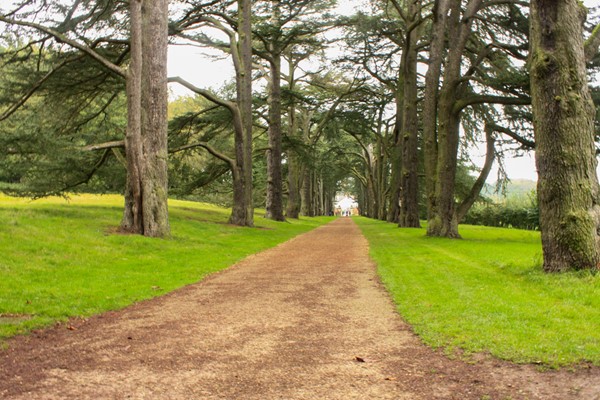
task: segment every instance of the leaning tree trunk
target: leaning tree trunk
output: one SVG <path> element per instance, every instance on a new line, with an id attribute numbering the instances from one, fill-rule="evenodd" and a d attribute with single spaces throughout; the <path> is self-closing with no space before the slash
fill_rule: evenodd
<path id="1" fill-rule="evenodd" d="M 281 56 L 276 53 L 270 63 L 270 75 L 271 73 L 269 104 L 269 150 L 267 154 L 267 183 L 266 212 L 265 217 L 278 221 L 284 221 L 283 206 L 282 157 L 282 133 L 281 128 L 282 124 L 281 107 Z"/>
<path id="2" fill-rule="evenodd" d="M 131 22 L 131 59 L 127 79 L 128 126 L 126 137 L 127 172 L 127 185 L 125 193 L 125 207 L 121 228 L 125 231 L 156 237 L 162 237 L 170 235 L 167 201 L 167 75 L 166 69 L 168 30 L 168 0 L 146 1 L 131 0 L 130 4 Z"/>
<path id="3" fill-rule="evenodd" d="M 594 107 L 588 87 L 585 64 L 582 26 L 585 16 L 584 7 L 576 0 L 532 0 L 531 5 L 531 54 L 530 75 L 536 149 L 536 164 L 538 172 L 538 196 L 545 272 L 555 272 L 576 269 L 597 269 L 600 261 L 599 244 L 600 208 L 598 204 L 599 187 L 596 172 L 596 163 L 594 143 Z"/>
<path id="4" fill-rule="evenodd" d="M 235 143 L 236 165 L 237 182 L 234 182 L 233 205 L 230 223 L 241 226 L 254 226 L 252 190 L 253 192 L 252 177 L 252 62 L 251 0 L 238 0 L 238 31 L 239 39 L 236 50 L 236 75 L 237 97 L 237 110 L 240 114 L 235 117 L 238 125 L 235 130 Z"/>

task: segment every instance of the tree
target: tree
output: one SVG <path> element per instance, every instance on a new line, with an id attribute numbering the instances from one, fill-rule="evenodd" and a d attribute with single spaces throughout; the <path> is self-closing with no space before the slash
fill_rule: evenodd
<path id="1" fill-rule="evenodd" d="M 331 0 L 268 0 L 263 2 L 258 2 L 254 15 L 258 20 L 254 29 L 254 34 L 256 38 L 255 53 L 268 63 L 268 102 L 269 111 L 267 119 L 268 123 L 269 147 L 267 154 L 267 178 L 266 217 L 279 221 L 284 221 L 282 159 L 282 90 L 281 86 L 282 78 L 282 62 L 283 54 L 293 47 L 314 43 L 318 40 L 316 36 L 329 24 L 323 14 L 330 6 Z"/>
<path id="2" fill-rule="evenodd" d="M 522 19 L 521 5 L 509 1 L 484 3 L 480 0 L 468 0 L 463 8 L 462 0 L 439 0 L 434 7 L 435 16 L 432 25 L 432 42 L 430 48 L 430 66 L 427 73 L 424 106 L 425 169 L 428 204 L 428 236 L 459 238 L 458 225 L 459 219 L 458 210 L 462 208 L 461 214 L 467 211 L 460 205 L 456 204 L 455 188 L 461 123 L 466 132 L 470 125 L 463 120 L 463 111 L 469 108 L 483 120 L 487 120 L 485 104 L 514 105 L 526 105 L 531 102 L 524 88 L 508 84 L 498 85 L 497 81 L 507 70 L 518 72 L 512 59 L 520 60 L 519 45 L 526 40 L 518 23 Z M 444 40 L 445 34 L 452 38 L 444 53 Z M 508 28 L 502 13 L 501 9 L 508 9 Z M 442 69 L 444 65 L 442 85 L 438 90 Z"/>
<path id="3" fill-rule="evenodd" d="M 124 230 L 149 236 L 163 237 L 170 234 L 167 202 L 168 198 L 167 155 L 167 103 L 168 99 L 167 82 L 168 0 L 130 0 L 131 37 L 131 59 L 127 79 L 128 115 L 128 127 L 125 146 L 127 155 L 128 171 L 127 179 L 128 183 L 125 195 L 126 206 L 124 212 L 122 226 Z"/>
<path id="4" fill-rule="evenodd" d="M 597 269 L 600 261 L 600 221 L 599 186 L 597 177 L 594 138 L 594 109 L 587 81 L 582 24 L 585 20 L 586 10 L 577 0 L 532 0 L 531 5 L 531 49 L 530 72 L 536 148 L 536 164 L 538 171 L 538 183 L 537 187 L 545 271 L 556 272 L 578 269 Z M 588 53 L 596 51 L 589 48 Z"/>
<path id="5" fill-rule="evenodd" d="M 110 143 L 91 147 L 100 151 L 125 145 L 127 157 L 127 186 L 125 192 L 125 209 L 121 226 L 123 230 L 148 236 L 160 237 L 170 235 L 167 202 L 166 125 L 167 90 L 166 71 L 168 8 L 168 0 L 151 1 L 137 0 L 130 2 L 130 39 L 131 65 L 126 69 L 119 65 L 124 59 L 112 60 L 106 57 L 100 44 L 105 43 L 111 44 L 122 40 L 101 36 L 102 29 L 95 24 L 111 27 L 116 25 L 104 23 L 104 18 L 117 8 L 117 3 L 109 0 L 92 5 L 77 0 L 70 5 L 41 2 L 36 10 L 36 1 L 25 1 L 16 7 L 15 11 L 0 15 L 0 21 L 10 26 L 17 26 L 36 31 L 42 36 L 37 43 L 44 43 L 52 38 L 57 43 L 69 46 L 96 61 L 99 67 L 126 80 L 127 90 L 128 127 L 125 143 Z M 61 10 L 64 14 L 64 20 L 54 21 L 58 14 L 51 10 Z M 43 21 L 35 21 L 41 14 Z"/>
<path id="6" fill-rule="evenodd" d="M 213 1 L 206 5 L 194 5 L 174 27 L 180 37 L 205 45 L 213 46 L 231 54 L 236 74 L 236 101 L 224 100 L 208 90 L 199 88 L 178 77 L 170 78 L 170 81 L 179 83 L 216 104 L 227 108 L 231 113 L 234 127 L 235 147 L 235 158 L 232 159 L 217 152 L 211 153 L 228 163 L 231 167 L 233 179 L 233 205 L 230 223 L 242 226 L 254 226 L 252 170 L 252 131 L 253 125 L 252 102 L 252 41 L 251 0 L 237 0 L 237 10 L 231 11 L 232 2 L 214 5 L 219 2 Z M 207 27 L 214 28 L 224 33 L 230 42 L 226 43 L 210 38 L 200 30 Z M 205 148 L 210 149 L 206 144 L 202 144 Z"/>

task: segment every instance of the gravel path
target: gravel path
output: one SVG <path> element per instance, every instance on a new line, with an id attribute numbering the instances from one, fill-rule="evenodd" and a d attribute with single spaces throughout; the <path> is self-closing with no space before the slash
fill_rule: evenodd
<path id="1" fill-rule="evenodd" d="M 121 311 L 108 313 L 82 321 L 75 321 L 10 341 L 8 350 L 0 351 L 0 399 L 369 399 L 600 399 L 600 374 L 597 368 L 583 368 L 573 372 L 540 372 L 530 366 L 515 366 L 483 355 L 475 364 L 452 359 L 421 344 L 400 317 L 378 279 L 372 261 L 368 258 L 368 243 L 350 218 L 342 218 L 265 252 L 249 257 L 232 268 L 160 298 L 140 303 Z"/>

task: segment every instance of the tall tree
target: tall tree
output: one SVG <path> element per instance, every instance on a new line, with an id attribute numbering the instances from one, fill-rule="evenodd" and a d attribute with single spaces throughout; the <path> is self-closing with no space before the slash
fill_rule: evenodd
<path id="1" fill-rule="evenodd" d="M 125 193 L 126 206 L 123 214 L 122 229 L 133 232 L 140 232 L 147 236 L 163 237 L 170 234 L 167 203 L 168 199 L 167 154 L 167 104 L 168 100 L 167 81 L 168 9 L 168 0 L 130 0 L 131 39 L 131 61 L 127 76 L 128 112 L 128 129 L 126 139 L 126 149 L 128 166 L 127 189 Z"/>
<path id="2" fill-rule="evenodd" d="M 195 86 L 179 77 L 173 77 L 168 80 L 180 84 L 218 105 L 225 107 L 231 112 L 234 127 L 235 149 L 235 158 L 232 159 L 213 153 L 229 163 L 233 178 L 233 205 L 229 223 L 242 226 L 254 226 L 252 167 L 252 131 L 253 125 L 252 102 L 252 25 L 251 0 L 239 0 L 235 2 L 223 2 L 211 1 L 205 4 L 194 4 L 174 27 L 178 35 L 184 39 L 223 50 L 231 55 L 235 70 L 236 101 L 222 99 L 210 91 Z M 211 38 L 201 30 L 208 27 L 219 30 L 228 37 L 228 44 Z M 231 6 L 237 3 L 237 8 L 232 11 Z"/>
<path id="3" fill-rule="evenodd" d="M 402 109 L 396 112 L 402 112 L 402 122 L 400 140 L 400 146 L 402 153 L 400 171 L 400 205 L 398 223 L 400 227 L 420 227 L 418 193 L 418 170 L 419 166 L 418 141 L 419 133 L 417 103 L 418 94 L 417 89 L 418 78 L 417 73 L 418 42 L 421 22 L 421 0 L 409 0 L 405 10 L 397 10 L 404 16 L 406 29 L 402 56 L 403 92 L 404 98 L 402 104 Z"/>
<path id="4" fill-rule="evenodd" d="M 166 75 L 168 0 L 153 2 L 137 0 L 130 3 L 130 50 L 133 58 L 132 65 L 127 69 L 120 66 L 118 61 L 112 60 L 104 56 L 100 43 L 119 41 L 99 35 L 105 29 L 95 25 L 103 23 L 102 15 L 110 14 L 116 3 L 107 1 L 95 6 L 77 0 L 70 5 L 47 3 L 41 4 L 39 9 L 28 10 L 29 6 L 37 6 L 35 1 L 25 2 L 15 11 L 0 15 L 0 21 L 12 26 L 19 26 L 39 32 L 43 38 L 40 42 L 45 42 L 52 38 L 57 42 L 71 47 L 97 62 L 100 68 L 126 79 L 128 88 L 128 129 L 125 145 L 128 158 L 128 176 L 124 216 L 122 223 L 122 229 L 135 233 L 158 237 L 167 236 L 170 232 L 167 207 L 166 132 L 167 83 Z M 111 147 L 123 146 L 123 143 L 109 143 L 91 147 L 104 150 Z M 61 10 L 65 18 L 58 22 L 54 20 L 59 14 L 51 10 Z M 26 18 L 19 19 L 19 14 Z M 37 23 L 38 16 L 42 21 Z M 80 33 L 80 26 L 84 27 Z"/>
<path id="5" fill-rule="evenodd" d="M 427 73 L 424 106 L 424 117 L 425 167 L 428 204 L 428 235 L 459 238 L 458 225 L 458 208 L 463 213 L 471 198 L 466 199 L 463 206 L 456 204 L 455 186 L 458 163 L 458 152 L 461 141 L 460 129 L 461 123 L 465 131 L 473 129 L 463 120 L 463 111 L 468 107 L 476 114 L 485 114 L 483 104 L 526 105 L 531 102 L 523 88 L 508 84 L 498 85 L 497 81 L 507 70 L 519 72 L 510 61 L 518 56 L 520 44 L 525 41 L 516 23 L 522 19 L 521 5 L 510 2 L 484 2 L 480 0 L 469 0 L 464 3 L 460 0 L 439 1 L 435 4 L 430 51 L 430 67 Z M 505 20 L 500 11 L 507 8 L 509 12 L 508 17 L 509 27 L 500 25 L 497 20 Z M 440 79 L 442 65 L 444 66 L 442 85 L 436 93 Z M 445 50 L 444 36 L 452 37 Z"/>
<path id="6" fill-rule="evenodd" d="M 532 0 L 531 5 L 531 50 L 530 73 L 536 147 L 536 164 L 538 171 L 538 197 L 544 261 L 544 269 L 550 273 L 575 269 L 597 269 L 600 264 L 600 189 L 596 173 L 596 162 L 594 139 L 594 108 L 587 82 L 582 24 L 585 20 L 586 10 L 577 0 Z"/>

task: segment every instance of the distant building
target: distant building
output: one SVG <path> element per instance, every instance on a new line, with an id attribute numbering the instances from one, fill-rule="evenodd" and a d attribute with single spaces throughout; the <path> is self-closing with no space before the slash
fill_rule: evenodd
<path id="1" fill-rule="evenodd" d="M 354 216 L 359 214 L 358 204 L 356 200 L 347 194 L 337 194 L 334 203 L 334 212 L 336 216 Z"/>

